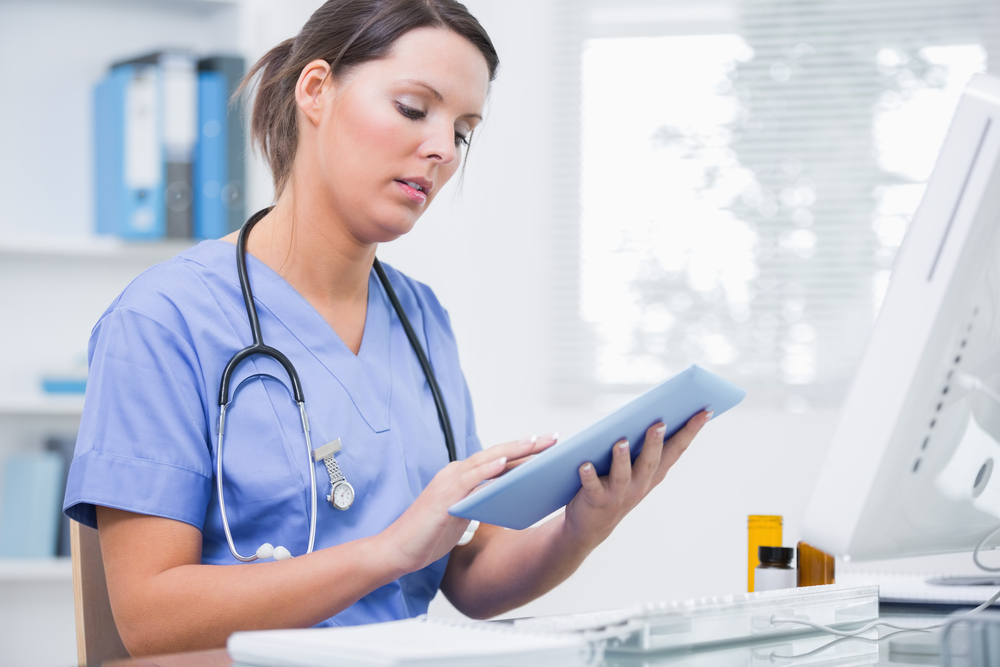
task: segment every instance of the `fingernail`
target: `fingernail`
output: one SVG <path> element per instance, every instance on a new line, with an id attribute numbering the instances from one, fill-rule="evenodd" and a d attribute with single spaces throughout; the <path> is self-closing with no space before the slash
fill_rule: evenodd
<path id="1" fill-rule="evenodd" d="M 705 417 L 705 422 L 711 420 L 714 414 L 714 411 L 708 411 Z"/>
<path id="2" fill-rule="evenodd" d="M 507 457 L 500 457 L 500 458 L 496 460 L 493 464 L 495 468 L 500 468 L 504 467 L 507 461 Z"/>
<path id="3" fill-rule="evenodd" d="M 586 463 L 581 467 L 581 471 L 587 474 L 589 474 L 593 471 L 593 467 L 591 463 Z"/>
<path id="4" fill-rule="evenodd" d="M 559 440 L 560 434 L 559 432 L 554 432 L 548 436 L 553 442 L 557 442 Z"/>
<path id="5" fill-rule="evenodd" d="M 520 445 L 524 445 L 535 444 L 537 440 L 537 436 L 533 435 L 532 436 L 526 437 L 519 440 L 518 443 Z"/>
<path id="6" fill-rule="evenodd" d="M 618 444 L 618 449 L 620 453 L 627 453 L 629 450 L 629 443 L 626 439 Z"/>
<path id="7" fill-rule="evenodd" d="M 658 428 L 655 432 L 657 436 L 662 438 L 664 436 L 666 429 L 666 425 L 662 425 L 662 426 Z"/>

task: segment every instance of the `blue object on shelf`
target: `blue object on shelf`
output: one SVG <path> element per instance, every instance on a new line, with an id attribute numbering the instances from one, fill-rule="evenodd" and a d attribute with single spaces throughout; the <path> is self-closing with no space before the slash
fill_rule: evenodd
<path id="1" fill-rule="evenodd" d="M 96 211 L 96 231 L 100 234 L 114 234 L 132 240 L 150 240 L 162 238 L 166 233 L 166 222 L 160 130 L 160 82 L 155 68 L 148 66 L 121 65 L 115 68 L 96 86 L 94 103 Z"/>
<path id="2" fill-rule="evenodd" d="M 50 394 L 85 394 L 87 379 L 85 378 L 42 378 L 42 388 L 45 393 Z"/>
<path id="3" fill-rule="evenodd" d="M 229 233 L 229 211 L 223 196 L 224 189 L 229 179 L 228 172 L 227 79 L 220 71 L 201 71 L 198 76 L 198 125 L 199 131 L 194 164 L 194 237 L 202 239 L 217 239 Z"/>
<path id="4" fill-rule="evenodd" d="M 94 131 L 96 228 L 97 234 L 117 234 L 119 219 L 124 209 L 124 134 L 123 129 L 124 121 L 125 93 L 132 74 L 128 70 L 122 69 L 112 72 L 97 84 L 94 93 Z"/>
<path id="5" fill-rule="evenodd" d="M 58 453 L 48 451 L 15 454 L 7 458 L 4 467 L 3 505 L 0 511 L 0 558 L 50 558 L 55 556 L 61 511 L 61 504 L 63 493 L 64 461 Z"/>
<path id="6" fill-rule="evenodd" d="M 245 133 L 246 117 L 244 113 L 244 105 L 228 103 L 236 97 L 246 71 L 245 60 L 240 56 L 216 54 L 198 60 L 199 72 L 210 71 L 221 73 L 225 78 L 226 83 L 227 153 L 226 183 L 222 187 L 221 197 L 228 214 L 228 224 L 227 233 L 239 230 L 246 219 L 244 190 L 245 172 Z"/>

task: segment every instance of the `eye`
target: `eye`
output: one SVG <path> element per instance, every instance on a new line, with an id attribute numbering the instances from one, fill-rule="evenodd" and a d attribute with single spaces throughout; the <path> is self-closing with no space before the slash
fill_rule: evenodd
<path id="1" fill-rule="evenodd" d="M 467 147 L 469 146 L 469 141 L 467 135 L 463 135 L 457 132 L 455 134 L 455 142 L 456 146 L 463 145 Z"/>
<path id="2" fill-rule="evenodd" d="M 396 107 L 399 113 L 410 120 L 418 120 L 426 117 L 426 112 L 407 106 L 401 103 L 397 102 Z"/>

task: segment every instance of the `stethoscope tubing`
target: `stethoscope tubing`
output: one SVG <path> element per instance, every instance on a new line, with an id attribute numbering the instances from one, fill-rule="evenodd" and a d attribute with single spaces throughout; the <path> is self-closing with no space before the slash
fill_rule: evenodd
<path id="1" fill-rule="evenodd" d="M 225 505 L 224 489 L 222 471 L 224 439 L 225 413 L 228 405 L 221 405 L 220 410 L 220 417 L 218 435 L 218 447 L 216 467 L 216 478 L 217 492 L 224 531 L 232 554 L 238 560 L 246 563 L 258 560 L 258 555 L 244 556 L 237 551 L 228 520 Z M 311 553 L 314 548 L 316 529 L 316 519 L 318 506 L 316 486 L 316 476 L 315 467 L 312 463 L 312 449 L 308 418 L 305 408 L 304 402 L 298 402 L 303 430 L 305 436 L 306 448 L 310 463 L 311 495 L 310 532 L 308 545 L 306 553 Z"/>
<path id="2" fill-rule="evenodd" d="M 311 490 L 310 532 L 307 553 L 312 553 L 315 543 L 317 512 L 316 474 L 309 425 L 302 388 L 297 372 L 289 359 L 278 350 L 264 344 L 258 316 L 249 280 L 246 258 L 246 248 L 250 230 L 272 209 L 266 208 L 253 215 L 241 228 L 237 243 L 237 268 L 242 293 L 252 334 L 252 343 L 235 354 L 226 365 L 221 378 L 219 396 L 220 415 L 218 426 L 218 448 L 216 466 L 216 485 L 223 527 L 232 555 L 241 562 L 252 562 L 258 560 L 259 556 L 243 556 L 236 548 L 226 512 L 223 478 L 223 454 L 226 410 L 230 402 L 229 391 L 232 374 L 243 361 L 254 355 L 268 356 L 278 362 L 285 370 L 292 384 L 293 398 L 299 409 L 309 463 Z M 457 460 L 453 431 L 441 391 L 430 363 L 410 322 L 380 262 L 374 257 L 373 267 L 401 323 L 423 371 L 434 400 L 439 420 L 444 436 L 450 463 Z"/>
<path id="3" fill-rule="evenodd" d="M 454 438 L 450 423 L 450 419 L 439 387 L 436 381 L 436 377 L 424 352 L 419 340 L 394 291 L 385 272 L 377 258 L 374 258 L 373 267 L 380 280 L 385 288 L 387 295 L 394 309 L 397 313 L 409 341 L 418 359 L 426 378 L 434 400 L 449 456 L 449 463 L 457 460 Z"/>

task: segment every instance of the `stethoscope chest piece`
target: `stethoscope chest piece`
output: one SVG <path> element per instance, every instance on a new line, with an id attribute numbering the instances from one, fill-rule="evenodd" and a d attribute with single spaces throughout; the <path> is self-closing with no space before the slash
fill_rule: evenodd
<path id="1" fill-rule="evenodd" d="M 313 451 L 313 459 L 317 462 L 323 460 L 330 478 L 331 491 L 326 500 L 337 510 L 348 510 L 353 504 L 356 495 L 353 487 L 346 479 L 335 459 L 335 455 L 343 448 L 341 442 L 339 437 Z"/>

